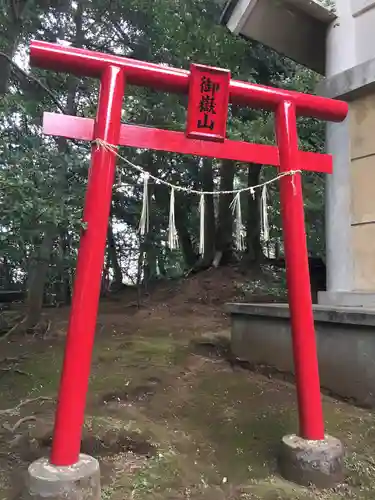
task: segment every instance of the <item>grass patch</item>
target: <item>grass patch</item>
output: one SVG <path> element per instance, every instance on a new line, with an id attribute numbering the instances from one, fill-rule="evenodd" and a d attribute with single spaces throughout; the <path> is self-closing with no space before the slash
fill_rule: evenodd
<path id="1" fill-rule="evenodd" d="M 49 396 L 54 397 L 57 392 L 59 382 L 63 356 L 63 347 L 59 345 L 52 349 L 47 347 L 45 351 L 29 357 L 16 366 L 25 374 L 20 374 L 16 371 L 12 372 L 7 372 L 3 375 L 3 379 L 0 388 L 0 397 L 2 401 L 14 402 L 18 403 L 21 399 L 40 396 Z"/>
<path id="2" fill-rule="evenodd" d="M 103 491 L 102 500 L 122 500 L 127 497 L 136 500 L 246 500 L 250 499 L 333 500 L 344 498 L 370 499 L 375 497 L 375 431 L 372 413 L 328 398 L 323 399 L 328 433 L 342 439 L 348 448 L 347 464 L 348 476 L 346 483 L 335 491 L 318 492 L 293 485 L 282 480 L 277 474 L 275 459 L 281 437 L 298 429 L 295 391 L 292 385 L 240 369 L 233 370 L 220 356 L 205 357 L 192 350 L 190 341 L 196 337 L 195 331 L 188 336 L 172 335 L 173 325 L 168 325 L 171 331 L 151 331 L 149 323 L 147 331 L 131 335 L 107 333 L 98 337 L 94 350 L 84 437 L 95 452 L 97 446 L 102 468 Z M 50 349 L 47 345 L 33 357 L 23 360 L 19 367 L 31 376 L 6 373 L 0 391 L 4 408 L 13 406 L 26 397 L 41 395 L 56 396 L 63 353 L 63 344 L 57 341 Z M 14 437 L 0 432 L 5 456 L 20 457 L 19 449 L 10 444 Z M 27 467 L 27 463 L 0 461 L 0 469 L 10 473 L 1 481 L 5 488 L 12 468 Z M 39 405 L 37 417 L 51 420 L 51 405 Z M 20 431 L 25 439 L 32 428 L 25 426 Z M 152 453 L 142 452 L 142 445 L 152 446 Z M 34 412 L 35 408 L 30 407 L 24 412 Z"/>

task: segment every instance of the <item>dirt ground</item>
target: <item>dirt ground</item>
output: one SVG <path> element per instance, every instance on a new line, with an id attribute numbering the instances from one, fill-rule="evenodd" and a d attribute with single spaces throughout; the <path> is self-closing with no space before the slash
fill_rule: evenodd
<path id="1" fill-rule="evenodd" d="M 375 498 L 375 431 L 373 413 L 324 396 L 324 408 L 328 432 L 342 439 L 347 447 L 347 477 L 345 482 L 334 490 L 321 492 L 296 486 L 281 479 L 277 474 L 275 458 L 280 437 L 297 430 L 296 399 L 294 386 L 286 381 L 252 372 L 227 361 L 229 325 L 221 304 L 207 297 L 202 304 L 196 292 L 178 303 L 174 289 L 159 294 L 156 303 L 149 300 L 139 309 L 130 301 L 103 301 L 100 310 L 82 446 L 82 451 L 98 457 L 101 463 L 103 499 L 165 500 L 324 499 L 356 498 L 365 499 Z M 20 474 L 24 474 L 30 462 L 49 453 L 53 423 L 53 415 L 61 365 L 68 314 L 67 309 L 45 312 L 46 322 L 51 321 L 48 333 L 44 339 L 13 335 L 1 342 L 0 431 L 0 500 L 20 499 L 21 485 Z"/>

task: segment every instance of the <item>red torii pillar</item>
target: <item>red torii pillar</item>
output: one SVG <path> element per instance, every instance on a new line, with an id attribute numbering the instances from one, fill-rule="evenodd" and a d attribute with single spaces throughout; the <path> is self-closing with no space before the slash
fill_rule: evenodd
<path id="1" fill-rule="evenodd" d="M 211 142 L 194 138 L 194 133 L 177 132 L 120 124 L 123 94 L 126 83 L 180 93 L 188 93 L 192 72 L 95 52 L 33 40 L 30 49 L 30 61 L 33 66 L 85 76 L 99 78 L 101 82 L 98 110 L 96 120 L 46 113 L 44 119 L 44 133 L 82 140 L 101 140 L 113 145 L 124 145 L 236 160 L 278 166 L 280 171 L 311 170 L 332 173 L 331 156 L 298 151 L 296 115 L 341 122 L 349 111 L 346 103 L 315 96 L 228 79 L 228 101 L 239 105 L 272 110 L 276 115 L 276 134 L 278 147 L 226 140 L 221 134 L 212 134 Z M 72 305 L 56 417 L 52 451 L 50 462 L 56 466 L 72 465 L 78 461 L 94 338 L 107 229 L 115 167 L 115 153 L 93 144 L 92 158 L 83 216 L 86 228 L 81 237 Z M 297 173 L 280 179 L 280 190 L 289 301 L 291 317 L 300 427 L 299 434 L 302 439 L 323 442 L 325 437 L 321 400 L 307 251 L 301 181 L 301 175 Z M 226 72 L 206 67 L 207 71 Z M 190 90 L 189 98 L 194 96 L 194 90 Z"/>

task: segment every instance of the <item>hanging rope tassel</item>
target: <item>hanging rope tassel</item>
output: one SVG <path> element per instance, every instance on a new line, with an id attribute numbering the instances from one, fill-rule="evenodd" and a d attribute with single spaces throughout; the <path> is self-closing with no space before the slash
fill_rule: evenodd
<path id="1" fill-rule="evenodd" d="M 205 239 L 205 200 L 203 192 L 200 196 L 199 210 L 200 218 L 200 228 L 199 249 L 199 254 L 203 256 L 204 255 Z"/>
<path id="2" fill-rule="evenodd" d="M 263 241 L 266 241 L 265 242 L 269 241 L 269 225 L 268 216 L 267 195 L 267 187 L 265 184 L 262 189 L 261 204 L 261 232 L 263 236 Z"/>
<path id="3" fill-rule="evenodd" d="M 149 207 L 148 186 L 149 176 L 148 172 L 144 172 L 144 176 L 143 197 L 142 209 L 140 221 L 139 226 L 139 233 L 143 236 L 148 233 L 149 229 Z"/>
<path id="4" fill-rule="evenodd" d="M 292 177 L 292 187 L 294 197 L 296 195 L 296 191 L 295 178 L 296 172 L 292 172 L 294 173 L 291 173 Z"/>
<path id="5" fill-rule="evenodd" d="M 235 245 L 237 250 L 241 252 L 245 250 L 245 233 L 242 221 L 242 215 L 241 202 L 240 191 L 235 196 L 230 206 L 233 214 L 235 218 Z"/>
<path id="6" fill-rule="evenodd" d="M 169 220 L 168 233 L 168 244 L 170 249 L 173 250 L 178 248 L 178 235 L 175 224 L 175 189 L 173 188 L 171 189 L 170 202 Z"/>

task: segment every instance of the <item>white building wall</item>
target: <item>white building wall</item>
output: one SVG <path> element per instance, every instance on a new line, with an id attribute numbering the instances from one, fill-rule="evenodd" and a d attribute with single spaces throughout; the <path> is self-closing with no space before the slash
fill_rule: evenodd
<path id="1" fill-rule="evenodd" d="M 355 25 L 355 29 L 356 65 L 367 61 L 375 57 L 375 0 L 351 0 L 352 13 Z"/>
<path id="2" fill-rule="evenodd" d="M 356 204 L 357 197 L 361 195 L 355 187 L 353 173 L 360 174 L 353 160 L 352 147 L 352 131 L 353 112 L 351 111 L 345 122 L 339 124 L 327 123 L 327 151 L 333 155 L 334 163 L 334 174 L 327 177 L 326 194 L 326 242 L 327 264 L 327 291 L 334 295 L 338 292 L 349 292 L 364 288 L 368 293 L 372 287 L 359 286 L 358 273 L 358 260 L 362 255 L 358 248 L 358 242 L 354 237 L 354 229 L 353 208 Z M 336 0 L 336 7 L 337 21 L 332 24 L 329 30 L 327 41 L 327 49 L 326 72 L 327 79 L 367 61 L 375 58 L 375 0 Z M 367 226 L 360 229 L 368 233 Z M 322 303 L 326 302 L 323 295 Z"/>

